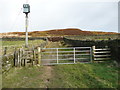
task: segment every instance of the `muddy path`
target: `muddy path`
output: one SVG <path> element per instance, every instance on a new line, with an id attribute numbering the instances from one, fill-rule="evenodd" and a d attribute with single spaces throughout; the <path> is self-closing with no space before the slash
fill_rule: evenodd
<path id="1" fill-rule="evenodd" d="M 53 72 L 53 68 L 54 66 L 49 65 L 45 65 L 44 68 L 44 72 L 41 76 L 42 79 L 44 84 L 44 88 L 49 88 L 50 79 L 53 77 L 53 73 L 51 72 Z M 62 46 L 60 42 L 49 42 L 47 46 L 45 47 L 48 48 L 58 48 Z M 50 63 L 50 61 L 42 61 L 43 64 Z M 46 56 L 46 58 L 49 58 L 49 56 Z M 48 54 L 51 55 L 51 53 Z"/>

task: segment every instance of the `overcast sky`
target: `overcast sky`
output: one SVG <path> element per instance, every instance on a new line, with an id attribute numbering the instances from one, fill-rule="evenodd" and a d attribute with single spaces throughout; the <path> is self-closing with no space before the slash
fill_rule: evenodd
<path id="1" fill-rule="evenodd" d="M 55 29 L 74 28 L 78 28 L 82 30 L 98 31 L 113 32 L 118 32 L 118 1 L 120 0 L 27 0 L 31 7 L 31 12 L 29 15 L 29 31 L 39 31 Z M 0 0 L 0 12 L 1 10 L 0 19 L 0 32 L 8 32 L 25 31 L 24 26 L 25 28 L 25 14 L 21 13 L 23 12 L 22 7 L 25 2 L 26 4 L 26 0 Z"/>

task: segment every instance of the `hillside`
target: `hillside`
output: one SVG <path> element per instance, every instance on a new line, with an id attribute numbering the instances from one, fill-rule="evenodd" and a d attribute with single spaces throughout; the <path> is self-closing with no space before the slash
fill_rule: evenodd
<path id="1" fill-rule="evenodd" d="M 29 32 L 29 37 L 33 37 L 46 36 L 62 36 L 77 35 L 99 35 L 112 34 L 116 34 L 118 33 L 110 32 L 104 32 L 90 31 L 84 31 L 79 29 L 73 28 L 69 28 L 67 29 L 57 29 L 53 30 L 41 31 L 37 31 Z M 25 32 L 11 32 L 7 33 L 1 33 L 0 36 L 1 34 L 4 38 L 4 36 L 11 37 L 24 37 L 25 36 Z"/>

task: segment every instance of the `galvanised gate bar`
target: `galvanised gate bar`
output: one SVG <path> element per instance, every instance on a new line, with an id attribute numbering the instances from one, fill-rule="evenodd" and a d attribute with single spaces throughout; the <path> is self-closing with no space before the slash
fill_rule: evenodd
<path id="1" fill-rule="evenodd" d="M 41 64 L 43 65 L 47 65 L 62 64 L 74 64 L 78 62 L 82 62 L 87 63 L 91 61 L 92 61 L 92 48 L 90 47 L 69 47 L 67 48 L 42 48 L 41 51 Z"/>

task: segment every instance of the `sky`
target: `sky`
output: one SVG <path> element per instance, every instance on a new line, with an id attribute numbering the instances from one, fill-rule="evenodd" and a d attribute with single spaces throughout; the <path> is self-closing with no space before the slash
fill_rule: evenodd
<path id="1" fill-rule="evenodd" d="M 29 26 L 28 31 L 40 31 L 56 29 L 74 28 L 78 28 L 82 30 L 91 31 L 95 31 L 114 32 L 118 32 L 118 1 L 120 0 L 0 0 L 0 11 L 2 12 L 0 15 L 0 33 L 7 32 L 24 32 L 25 30 L 25 15 L 23 12 L 23 4 L 27 3 L 26 2 L 30 4 L 30 9 L 31 11 L 29 15 Z"/>

